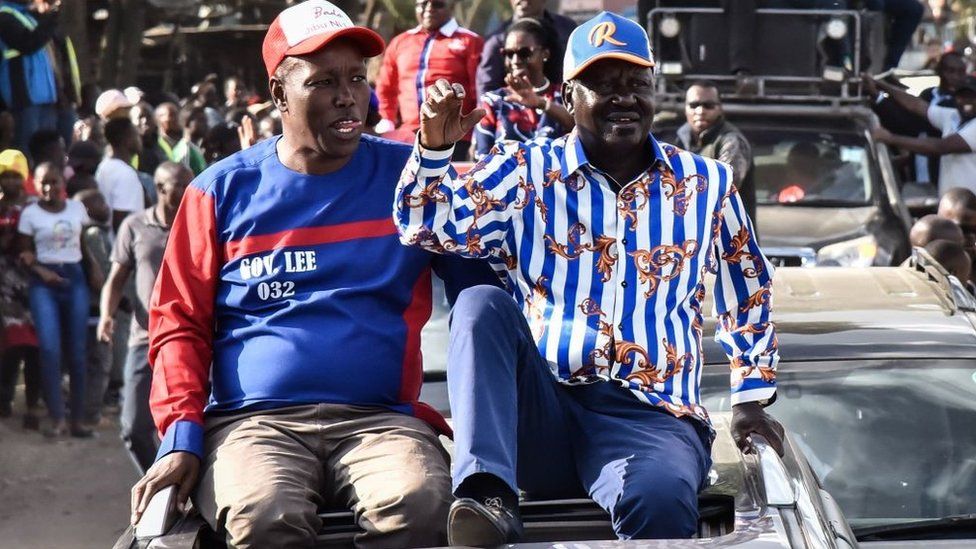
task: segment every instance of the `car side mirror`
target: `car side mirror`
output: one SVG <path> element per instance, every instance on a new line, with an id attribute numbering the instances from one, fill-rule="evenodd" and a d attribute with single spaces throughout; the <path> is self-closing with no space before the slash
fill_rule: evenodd
<path id="1" fill-rule="evenodd" d="M 766 502 L 769 506 L 791 506 L 795 504 L 796 498 L 790 478 L 783 460 L 765 438 L 760 435 L 753 433 L 750 438 L 758 456 L 760 469 L 762 473 Z"/>
<path id="2" fill-rule="evenodd" d="M 170 485 L 158 491 L 151 499 L 139 522 L 135 527 L 135 537 L 139 539 L 154 538 L 165 534 L 172 526 L 180 514 L 176 509 L 177 485 Z"/>

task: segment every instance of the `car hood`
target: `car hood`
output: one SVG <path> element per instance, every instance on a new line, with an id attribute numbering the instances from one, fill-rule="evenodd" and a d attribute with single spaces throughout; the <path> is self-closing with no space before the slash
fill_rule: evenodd
<path id="1" fill-rule="evenodd" d="M 971 311 L 961 309 L 941 287 L 930 280 L 927 274 L 908 267 L 822 268 L 780 267 L 774 275 L 772 292 L 774 308 L 772 317 L 776 325 L 782 356 L 795 360 L 870 359 L 915 357 L 921 359 L 936 357 L 976 358 L 975 314 Z M 705 363 L 722 363 L 727 361 L 724 349 L 712 338 L 705 338 L 702 346 Z M 715 333 L 715 318 L 708 314 L 704 320 L 703 334 Z M 709 291 L 701 306 L 703 311 L 712 310 L 713 296 Z M 705 281 L 706 289 L 714 286 L 713 278 Z"/>
<path id="2" fill-rule="evenodd" d="M 874 218 L 878 210 L 876 206 L 842 208 L 838 207 L 815 207 L 764 205 L 760 204 L 757 208 L 759 238 L 762 246 L 777 247 L 808 247 L 817 249 L 823 245 L 852 238 L 864 234 L 866 225 Z"/>

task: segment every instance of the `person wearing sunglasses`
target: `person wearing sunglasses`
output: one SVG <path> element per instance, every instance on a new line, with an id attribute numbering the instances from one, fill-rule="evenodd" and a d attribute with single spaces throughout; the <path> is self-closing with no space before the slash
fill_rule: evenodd
<path id="1" fill-rule="evenodd" d="M 755 229 L 757 220 L 756 213 L 755 185 L 753 181 L 753 157 L 750 143 L 741 131 L 725 119 L 720 93 L 715 83 L 708 81 L 698 81 L 691 84 L 686 91 L 685 109 L 686 123 L 678 129 L 677 136 L 682 147 L 697 154 L 722 161 L 730 165 L 735 176 L 736 185 L 749 217 L 752 221 Z"/>
<path id="2" fill-rule="evenodd" d="M 476 106 L 475 77 L 484 41 L 480 36 L 468 29 L 461 27 L 453 16 L 455 0 L 416 0 L 415 9 L 418 26 L 394 37 L 388 45 L 376 84 L 381 121 L 375 127 L 376 133 L 391 139 L 412 143 L 420 126 L 420 106 L 424 100 L 426 88 L 441 78 L 460 83 L 470 92 L 464 106 L 470 111 Z M 467 146 L 458 147 L 457 160 L 466 160 L 471 138 L 469 134 L 465 139 Z"/>
<path id="3" fill-rule="evenodd" d="M 481 61 L 477 71 L 476 85 L 478 97 L 505 85 L 506 69 L 502 53 L 509 27 L 513 22 L 527 18 L 535 19 L 541 24 L 550 40 L 550 58 L 544 67 L 545 74 L 552 82 L 560 82 L 562 78 L 562 56 L 570 34 L 577 26 L 576 20 L 546 9 L 546 0 L 509 0 L 513 14 L 511 18 L 493 29 L 486 31 L 485 45 L 481 55 Z"/>
<path id="4" fill-rule="evenodd" d="M 538 137 L 555 138 L 565 134 L 575 126 L 573 119 L 563 105 L 558 83 L 550 81 L 544 74 L 544 66 L 551 54 L 548 36 L 541 24 L 533 19 L 521 19 L 512 24 L 508 30 L 502 51 L 505 61 L 506 74 L 505 78 L 506 86 L 481 96 L 481 106 L 487 113 L 475 128 L 475 160 L 479 159 L 488 154 L 498 141 L 505 140 L 527 141 Z"/>

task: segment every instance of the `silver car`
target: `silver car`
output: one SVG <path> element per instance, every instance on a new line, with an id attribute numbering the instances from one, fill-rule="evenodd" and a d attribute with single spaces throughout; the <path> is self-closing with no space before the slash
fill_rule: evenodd
<path id="1" fill-rule="evenodd" d="M 818 270 L 778 269 L 774 292 L 774 311 L 782 352 L 777 375 L 777 401 L 769 410 L 782 422 L 825 487 L 835 497 L 861 545 L 888 547 L 976 547 L 976 302 L 963 286 L 918 248 L 904 267 Z M 706 408 L 713 412 L 729 409 L 727 372 L 705 369 L 701 388 Z M 705 353 L 721 354 L 718 348 L 708 348 Z"/>

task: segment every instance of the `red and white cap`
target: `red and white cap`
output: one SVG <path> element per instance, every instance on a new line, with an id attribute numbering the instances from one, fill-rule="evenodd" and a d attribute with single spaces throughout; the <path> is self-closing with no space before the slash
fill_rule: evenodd
<path id="1" fill-rule="evenodd" d="M 386 46 L 382 37 L 372 30 L 354 25 L 351 19 L 339 8 L 326 0 L 307 0 L 282 11 L 271 24 L 264 39 L 262 52 L 268 75 L 272 75 L 277 67 L 286 56 L 295 56 L 308 54 L 316 51 L 335 39 L 342 37 L 355 41 L 361 48 L 364 56 L 371 57 L 381 54 Z"/>

